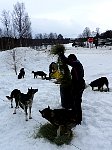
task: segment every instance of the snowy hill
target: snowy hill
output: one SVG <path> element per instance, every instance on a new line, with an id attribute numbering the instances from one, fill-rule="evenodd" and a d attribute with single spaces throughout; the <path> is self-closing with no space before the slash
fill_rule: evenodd
<path id="1" fill-rule="evenodd" d="M 70 45 L 66 45 L 67 50 L 66 55 L 67 57 L 70 53 L 74 53 L 82 63 L 84 67 L 85 71 L 85 78 L 87 85 L 93 80 L 102 76 L 106 76 L 109 80 L 110 92 L 104 92 L 92 91 L 90 87 L 87 87 L 84 92 L 83 97 L 82 107 L 83 111 L 83 120 L 82 125 L 78 125 L 73 129 L 74 137 L 70 145 L 65 145 L 58 147 L 50 143 L 44 139 L 34 139 L 33 135 L 36 128 L 38 129 L 41 124 L 45 124 L 48 120 L 43 119 L 38 111 L 50 105 L 51 108 L 60 108 L 60 100 L 59 85 L 52 82 L 54 81 L 42 80 L 39 76 L 36 80 L 33 77 L 32 71 L 42 70 L 48 74 L 49 72 L 49 65 L 52 61 L 56 61 L 57 58 L 52 56 L 46 51 L 39 51 L 29 48 L 16 48 L 11 50 L 15 52 L 17 67 L 17 72 L 24 66 L 26 74 L 24 79 L 17 79 L 17 76 L 14 71 L 14 64 L 11 51 L 5 51 L 0 52 L 0 96 L 1 94 L 0 101 L 0 149 L 5 150 L 25 150 L 23 149 L 32 150 L 41 150 L 39 149 L 48 150 L 63 150 L 79 150 L 112 150 L 112 51 L 109 47 L 105 48 L 98 48 L 97 50 L 94 48 L 90 49 L 82 48 L 75 48 Z M 13 114 L 13 110 L 10 106 L 10 101 L 6 100 L 6 95 L 10 95 L 11 91 L 16 88 L 20 89 L 22 92 L 26 93 L 29 87 L 38 88 L 39 91 L 35 94 L 34 99 L 32 111 L 32 115 L 33 119 L 26 122 L 24 113 L 21 109 L 17 110 L 17 114 L 15 115 Z"/>

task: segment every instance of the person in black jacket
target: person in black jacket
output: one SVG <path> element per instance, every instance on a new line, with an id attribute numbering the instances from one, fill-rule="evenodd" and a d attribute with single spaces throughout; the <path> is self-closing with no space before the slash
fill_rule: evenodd
<path id="1" fill-rule="evenodd" d="M 82 110 L 81 106 L 82 100 L 82 95 L 85 88 L 84 72 L 83 65 L 81 63 L 74 54 L 70 54 L 67 59 L 67 57 L 64 57 L 66 56 L 62 53 L 61 52 L 59 56 L 61 60 L 61 61 L 71 66 L 72 67 L 71 71 L 72 83 L 71 87 L 72 93 L 72 98 L 73 104 L 72 108 L 74 111 L 76 115 L 77 123 L 77 124 L 81 124 L 82 118 Z"/>

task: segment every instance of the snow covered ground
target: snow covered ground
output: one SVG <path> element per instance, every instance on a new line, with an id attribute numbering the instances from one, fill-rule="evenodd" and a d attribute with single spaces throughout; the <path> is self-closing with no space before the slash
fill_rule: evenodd
<path id="1" fill-rule="evenodd" d="M 91 87 L 87 87 L 84 92 L 83 97 L 82 107 L 83 111 L 83 118 L 82 125 L 77 126 L 73 129 L 74 137 L 70 145 L 64 145 L 60 147 L 57 146 L 44 139 L 34 139 L 34 131 L 39 128 L 40 124 L 44 124 L 48 121 L 41 117 L 39 110 L 43 109 L 49 105 L 52 108 L 60 108 L 60 100 L 59 85 L 55 84 L 53 81 L 43 80 L 39 77 L 35 80 L 33 77 L 32 71 L 42 70 L 48 74 L 49 72 L 49 65 L 52 61 L 56 61 L 57 58 L 44 51 L 39 51 L 28 48 L 18 48 L 14 49 L 17 62 L 17 67 L 18 73 L 21 67 L 25 67 L 26 74 L 24 79 L 17 79 L 17 76 L 14 71 L 11 51 L 6 51 L 0 52 L 0 150 L 41 150 L 39 149 L 46 150 L 94 150 L 112 150 L 112 51 L 110 47 L 104 48 L 98 48 L 97 50 L 94 48 L 90 49 L 84 48 L 77 48 L 73 47 L 72 48 L 70 44 L 65 46 L 67 49 L 65 53 L 67 57 L 70 53 L 74 53 L 82 63 L 84 67 L 85 71 L 85 78 L 87 85 L 93 80 L 97 78 L 102 76 L 106 76 L 109 80 L 110 92 L 104 92 L 92 91 Z M 38 88 L 39 91 L 35 94 L 34 99 L 32 111 L 32 117 L 34 118 L 26 122 L 24 113 L 21 109 L 17 110 L 17 114 L 15 115 L 13 114 L 13 110 L 10 106 L 10 101 L 6 100 L 6 95 L 10 95 L 11 91 L 16 88 L 20 89 L 24 93 L 26 93 L 29 87 Z"/>

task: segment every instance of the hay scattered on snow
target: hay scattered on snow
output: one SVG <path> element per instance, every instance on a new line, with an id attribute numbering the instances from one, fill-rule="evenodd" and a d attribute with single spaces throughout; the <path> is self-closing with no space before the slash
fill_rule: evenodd
<path id="1" fill-rule="evenodd" d="M 71 141 L 73 139 L 73 135 L 72 133 L 69 137 L 67 134 L 66 135 L 64 129 L 61 133 L 61 136 L 57 137 L 56 138 L 57 132 L 57 128 L 51 124 L 47 123 L 48 124 L 45 124 L 41 126 L 40 126 L 39 130 L 36 130 L 35 133 L 34 137 L 35 139 L 38 138 L 45 138 L 46 139 L 52 143 L 56 144 L 56 145 L 60 146 L 64 144 L 65 144 L 69 145 Z"/>

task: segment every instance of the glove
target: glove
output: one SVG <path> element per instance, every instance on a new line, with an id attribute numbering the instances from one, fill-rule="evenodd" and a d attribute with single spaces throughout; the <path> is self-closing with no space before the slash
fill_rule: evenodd
<path id="1" fill-rule="evenodd" d="M 58 53 L 59 57 L 63 57 L 64 55 L 64 51 L 63 53 L 62 51 Z"/>

